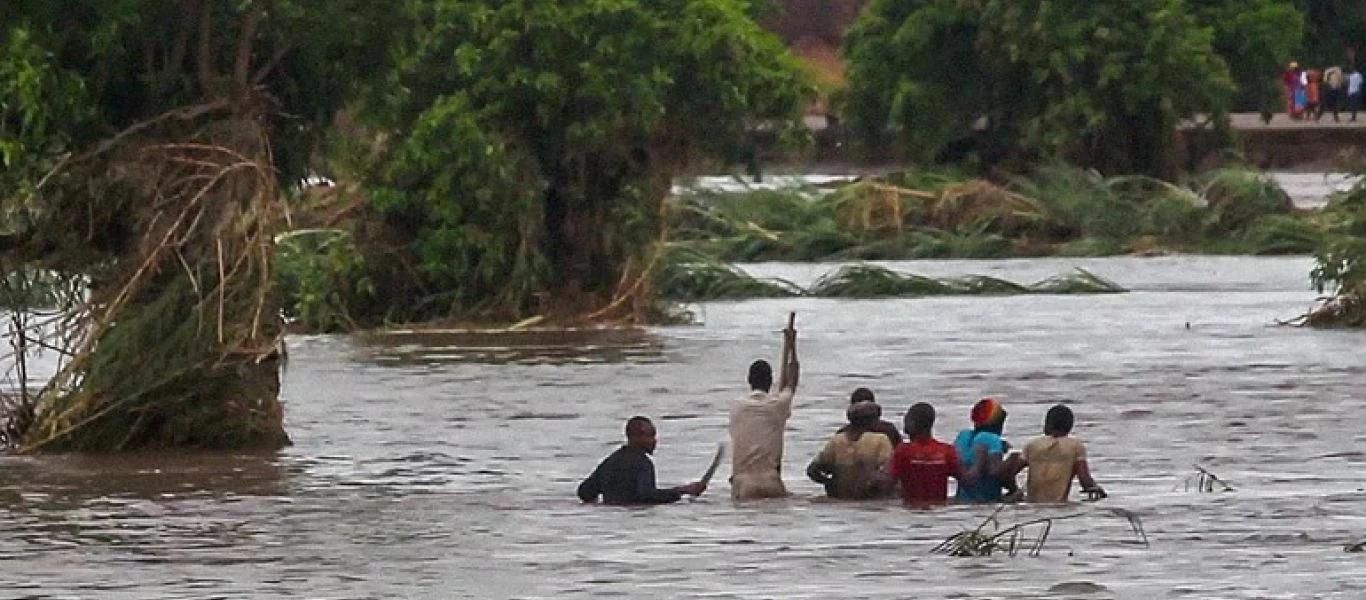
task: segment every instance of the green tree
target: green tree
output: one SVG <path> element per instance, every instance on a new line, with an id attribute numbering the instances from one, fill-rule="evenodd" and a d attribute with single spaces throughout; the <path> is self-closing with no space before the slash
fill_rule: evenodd
<path id="1" fill-rule="evenodd" d="M 1362 53 L 1366 51 L 1366 0 L 1293 0 L 1294 5 L 1304 14 L 1304 55 L 1298 58 L 1302 64 L 1320 67 L 1354 64 L 1360 68 L 1366 58 Z"/>
<path id="2" fill-rule="evenodd" d="M 873 0 L 846 38 L 846 55 L 849 65 L 848 116 L 863 139 L 876 145 L 892 142 L 918 159 L 932 160 L 948 147 L 978 137 L 991 139 L 1018 155 L 1051 156 L 1110 172 L 1171 173 L 1170 141 L 1179 122 L 1204 115 L 1219 123 L 1229 108 L 1233 87 L 1227 68 L 1212 47 L 1213 32 L 1201 27 L 1180 0 L 916 0 Z M 985 135 L 974 135 L 974 127 L 986 123 Z"/>
<path id="3" fill-rule="evenodd" d="M 412 239 L 402 251 L 413 257 L 419 277 L 397 285 L 411 291 L 395 299 L 408 306 L 397 313 L 410 320 L 447 316 L 512 318 L 538 309 L 568 314 L 603 306 L 621 286 L 647 273 L 651 246 L 660 234 L 661 205 L 675 175 L 699 158 L 726 164 L 753 163 L 755 130 L 786 132 L 795 127 L 807 85 L 780 43 L 749 20 L 746 3 L 731 0 L 440 0 L 406 2 L 405 9 L 418 26 L 398 48 L 399 68 L 363 111 L 366 122 L 392 140 L 367 177 L 367 194 L 396 239 Z"/>
<path id="4" fill-rule="evenodd" d="M 1304 37 L 1305 17 L 1290 0 L 1187 0 L 1191 10 L 1202 24 L 1214 31 L 1214 49 L 1225 60 L 1237 89 L 1233 102 L 1235 110 L 1257 111 L 1269 114 L 1281 111 L 1282 99 L 1280 75 L 1286 64 L 1300 48 Z"/>
<path id="5" fill-rule="evenodd" d="M 285 441 L 278 395 L 279 304 L 271 279 L 273 236 L 281 226 L 276 173 L 291 177 L 301 171 L 321 130 L 369 73 L 384 73 L 392 9 L 366 0 L 83 0 L 77 1 L 7 0 L 0 4 L 0 249 L 0 268 L 6 274 L 41 268 L 90 283 L 89 300 L 71 308 L 76 330 L 64 368 L 37 397 L 20 399 L 21 411 L 8 415 L 7 440 L 23 447 L 95 450 L 174 446 L 234 447 L 279 445 Z"/>

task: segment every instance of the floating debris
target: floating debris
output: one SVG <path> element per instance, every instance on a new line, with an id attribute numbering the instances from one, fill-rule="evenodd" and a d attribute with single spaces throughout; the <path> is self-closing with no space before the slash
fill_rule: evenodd
<path id="1" fill-rule="evenodd" d="M 930 553 L 959 557 L 984 557 L 999 553 L 1014 557 L 1024 550 L 1030 557 L 1038 557 L 1049 538 L 1054 522 L 1086 516 L 1090 512 L 1036 519 L 1015 524 L 1002 529 L 998 516 L 1006 505 L 1000 505 L 975 529 L 963 531 L 951 536 L 932 549 Z M 1106 512 L 1126 519 L 1139 542 L 1145 547 L 1150 546 L 1140 518 L 1133 512 L 1119 508 L 1106 508 Z M 1037 535 L 1031 535 L 1031 531 L 1037 531 Z M 986 530 L 990 524 L 992 531 Z"/>
<path id="2" fill-rule="evenodd" d="M 1185 491 L 1190 491 L 1192 482 L 1194 481 L 1197 492 L 1204 493 L 1212 493 L 1216 491 L 1216 485 L 1219 492 L 1230 492 L 1235 491 L 1234 487 L 1215 474 L 1197 464 L 1192 466 L 1197 472 L 1184 480 Z"/>

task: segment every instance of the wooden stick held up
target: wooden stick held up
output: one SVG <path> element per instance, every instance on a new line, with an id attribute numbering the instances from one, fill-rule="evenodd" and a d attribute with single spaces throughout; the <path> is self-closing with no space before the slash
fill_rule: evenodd
<path id="1" fill-rule="evenodd" d="M 787 326 L 783 331 L 783 343 L 780 370 L 779 390 L 787 389 L 796 387 L 798 378 L 798 365 L 796 347 L 795 313 L 790 311 Z"/>

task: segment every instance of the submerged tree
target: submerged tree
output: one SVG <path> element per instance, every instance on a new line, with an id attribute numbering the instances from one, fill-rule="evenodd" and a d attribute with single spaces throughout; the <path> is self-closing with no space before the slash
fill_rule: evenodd
<path id="1" fill-rule="evenodd" d="M 515 318 L 532 312 L 567 318 L 602 309 L 622 318 L 638 317 L 650 307 L 651 248 L 660 234 L 661 206 L 675 175 L 699 158 L 731 164 L 755 161 L 754 132 L 786 135 L 795 126 L 807 85 L 780 43 L 749 20 L 746 3 L 735 0 L 597 0 L 567 3 L 554 0 L 436 0 L 403 4 L 418 26 L 397 48 L 400 66 L 360 113 L 365 124 L 385 139 L 363 180 L 370 207 L 386 227 L 360 233 L 362 250 L 386 249 L 386 265 L 412 264 L 412 270 L 384 269 L 373 260 L 375 285 L 392 292 L 368 309 L 372 320 L 382 314 L 405 321 L 438 318 Z"/>
<path id="2" fill-rule="evenodd" d="M 1316 266 L 1311 274 L 1311 281 L 1318 292 L 1332 294 L 1319 307 L 1304 318 L 1304 322 L 1312 326 L 1333 327 L 1366 327 L 1366 181 L 1358 183 L 1353 190 L 1332 199 L 1327 211 L 1337 217 L 1340 224 L 1325 238 L 1315 254 Z"/>
<path id="3" fill-rule="evenodd" d="M 1001 153 L 1052 156 L 1108 172 L 1166 174 L 1172 169 L 1170 147 L 1175 129 L 1184 120 L 1205 116 L 1218 124 L 1228 110 L 1233 87 L 1226 66 L 1212 48 L 1212 33 L 1199 25 L 1180 0 L 916 0 L 873 0 L 846 38 L 846 59 L 849 64 L 848 115 L 858 135 L 874 145 L 895 144 L 919 159 L 932 160 L 948 147 L 982 137 L 1002 146 Z"/>
<path id="4" fill-rule="evenodd" d="M 299 171 L 320 125 L 328 122 L 348 91 L 365 74 L 382 70 L 384 21 L 392 11 L 363 0 L 132 0 L 120 2 L 61 2 L 8 0 L 0 5 L 0 171 L 0 261 L 5 274 L 37 270 L 84 282 L 89 290 L 59 316 L 64 337 L 45 342 L 63 355 L 62 368 L 42 391 L 17 399 L 21 410 L 10 415 L 8 440 L 24 451 L 40 449 L 110 450 L 153 447 L 277 447 L 286 442 L 278 396 L 282 329 L 272 273 L 273 236 L 282 228 L 277 179 Z M 38 334 L 28 329 L 7 332 L 25 339 Z"/>

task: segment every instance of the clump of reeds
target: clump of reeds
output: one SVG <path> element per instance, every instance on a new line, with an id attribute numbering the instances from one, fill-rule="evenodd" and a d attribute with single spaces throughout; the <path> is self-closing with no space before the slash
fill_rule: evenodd
<path id="1" fill-rule="evenodd" d="M 722 300 L 783 297 L 799 295 L 804 292 L 798 286 L 781 279 L 758 279 L 730 265 L 691 253 L 675 253 L 665 259 L 655 283 L 655 292 L 662 297 L 683 301 Z"/>
<path id="2" fill-rule="evenodd" d="M 1215 170 L 1202 175 L 1195 183 L 1200 195 L 1205 201 L 1208 207 L 1205 219 L 1206 231 L 1213 235 L 1227 235 L 1243 232 L 1262 216 L 1273 214 L 1289 214 L 1295 209 L 1289 196 L 1269 174 L 1247 169 L 1231 168 Z"/>
<path id="3" fill-rule="evenodd" d="M 1248 227 L 1245 237 L 1250 246 L 1252 253 L 1259 255 L 1287 255 L 1312 254 L 1324 240 L 1325 234 L 1323 230 L 1306 220 L 1285 215 L 1267 215 L 1256 220 Z"/>
<path id="4" fill-rule="evenodd" d="M 1181 185 L 1143 176 L 1105 177 L 1096 172 L 1055 164 L 1001 183 L 954 173 L 916 171 L 850 183 L 827 193 L 811 188 L 730 193 L 694 190 L 675 199 L 669 237 L 725 261 L 782 260 L 813 261 L 936 258 L 991 258 L 1019 255 L 1061 254 L 1081 256 L 1116 254 L 1129 250 L 1151 254 L 1154 248 L 1219 248 L 1238 251 L 1263 249 L 1267 253 L 1303 251 L 1308 230 L 1273 221 L 1258 225 L 1267 215 L 1281 215 L 1288 221 L 1304 219 L 1290 213 L 1288 197 L 1272 178 L 1257 171 L 1233 168 L 1212 172 Z"/>
<path id="5" fill-rule="evenodd" d="M 918 275 L 898 273 L 876 265 L 856 264 L 843 267 L 818 279 L 809 290 L 810 295 L 825 297 L 854 298 L 902 297 L 949 295 L 961 291 L 950 283 Z"/>
<path id="6" fill-rule="evenodd" d="M 1030 293 L 1047 294 L 1097 294 L 1120 293 L 1127 292 L 1125 288 L 1116 283 L 1078 267 L 1071 274 L 1054 276 L 1029 286 Z"/>
<path id="7" fill-rule="evenodd" d="M 832 194 L 831 201 L 841 228 L 859 237 L 902 232 L 913 229 L 926 229 L 954 233 L 1014 233 L 1041 219 L 1042 207 L 1036 200 L 981 179 L 955 182 L 943 182 L 930 189 L 915 189 L 878 181 L 861 181 L 845 187 Z"/>
<path id="8" fill-rule="evenodd" d="M 834 212 L 818 191 L 805 187 L 779 190 L 756 189 L 738 193 L 692 190 L 671 201 L 666 210 L 670 225 L 668 237 L 673 243 L 685 245 L 720 260 L 743 261 L 778 260 L 818 260 L 858 244 L 857 240 L 838 227 Z"/>
<path id="9" fill-rule="evenodd" d="M 974 276 L 946 279 L 935 279 L 917 275 L 898 273 L 876 265 L 857 264 L 841 268 L 818 279 L 808 292 L 811 296 L 847 298 L 910 297 L 959 295 L 1052 294 L 1084 294 L 1119 293 L 1127 291 L 1121 286 L 1081 269 L 1070 274 L 1054 276 L 1031 285 L 1023 285 L 987 276 Z"/>

